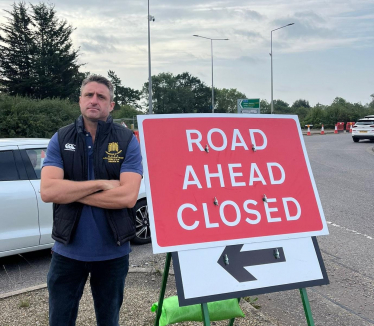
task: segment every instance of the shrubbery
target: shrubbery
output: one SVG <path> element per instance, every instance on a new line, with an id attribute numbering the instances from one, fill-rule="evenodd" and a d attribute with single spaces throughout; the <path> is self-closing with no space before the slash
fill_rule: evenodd
<path id="1" fill-rule="evenodd" d="M 5 138 L 16 137 L 14 138 L 25 137 L 29 137 L 50 138 L 59 128 L 72 122 L 79 116 L 80 112 L 79 107 L 77 103 L 72 103 L 68 100 L 50 99 L 37 100 L 19 96 L 14 97 L 4 94 L 0 94 L 0 137 Z"/>
<path id="2" fill-rule="evenodd" d="M 8 138 L 13 137 L 17 138 L 26 137 L 50 138 L 59 128 L 72 122 L 79 116 L 80 112 L 79 105 L 68 100 L 56 99 L 47 99 L 39 100 L 18 96 L 12 96 L 5 94 L 0 94 L 0 138 Z M 319 104 L 313 107 L 302 107 L 294 106 L 288 107 L 287 112 L 282 112 L 279 108 L 276 101 L 274 107 L 274 113 L 279 114 L 295 114 L 299 116 L 301 127 L 307 124 L 311 124 L 316 128 L 320 128 L 322 123 L 327 128 L 334 128 L 335 122 L 355 122 L 366 115 L 374 114 L 374 102 L 364 105 L 357 103 L 353 104 L 348 102 L 341 98 L 336 98 L 331 105 L 327 106 Z M 128 105 L 125 105 L 117 110 L 113 111 L 113 117 L 118 119 L 131 120 L 138 114 L 144 113 Z M 263 113 L 270 113 L 270 104 L 265 101 L 261 101 L 261 109 Z"/>
<path id="3" fill-rule="evenodd" d="M 328 106 L 319 104 L 309 109 L 307 114 L 304 119 L 300 119 L 302 127 L 307 124 L 311 124 L 315 127 L 320 128 L 322 123 L 326 128 L 333 128 L 337 122 L 357 122 L 359 119 L 364 117 L 365 115 L 374 114 L 374 101 L 370 104 L 363 105 L 360 103 L 355 103 L 353 104 L 343 99 L 344 98 L 336 97 L 332 104 Z"/>

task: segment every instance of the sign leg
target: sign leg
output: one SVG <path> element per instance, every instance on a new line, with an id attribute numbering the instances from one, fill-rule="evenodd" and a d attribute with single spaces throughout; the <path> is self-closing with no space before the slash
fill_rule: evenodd
<path id="1" fill-rule="evenodd" d="M 208 326 L 212 325 L 210 323 L 209 313 L 207 305 L 207 303 L 202 303 L 201 306 L 202 310 L 202 314 L 203 318 L 204 326 Z"/>
<path id="2" fill-rule="evenodd" d="M 314 322 L 310 306 L 308 298 L 306 289 L 305 288 L 301 288 L 299 289 L 303 305 L 305 314 L 307 321 L 308 326 L 314 326 Z"/>
<path id="3" fill-rule="evenodd" d="M 233 319 L 230 319 L 228 326 L 234 326 L 234 324 L 235 318 L 231 318 Z M 238 298 L 238 304 L 240 302 L 240 298 Z"/>
<path id="4" fill-rule="evenodd" d="M 159 320 L 161 316 L 162 311 L 162 307 L 164 299 L 167 281 L 167 280 L 169 273 L 171 258 L 171 253 L 167 253 L 166 257 L 165 266 L 164 270 L 163 277 L 160 294 L 158 304 L 157 312 L 154 326 L 159 326 Z"/>

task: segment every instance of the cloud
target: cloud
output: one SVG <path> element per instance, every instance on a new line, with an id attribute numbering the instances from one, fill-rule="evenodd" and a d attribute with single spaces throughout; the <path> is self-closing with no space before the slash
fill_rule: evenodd
<path id="1" fill-rule="evenodd" d="M 352 53 L 351 75 L 355 76 L 360 71 L 356 88 L 346 88 L 348 94 L 357 97 L 364 93 L 371 94 L 373 90 L 367 90 L 372 84 L 373 56 L 374 2 L 365 0 L 305 0 L 191 0 L 187 1 L 169 0 L 150 0 L 150 14 L 155 16 L 156 21 L 151 23 L 151 39 L 152 73 L 189 71 L 209 84 L 211 54 L 209 41 L 191 36 L 195 34 L 215 38 L 228 38 L 229 41 L 213 42 L 215 76 L 215 83 L 226 88 L 235 87 L 240 91 L 268 95 L 269 75 L 270 31 L 294 21 L 295 25 L 273 32 L 273 50 L 278 62 L 285 62 L 294 52 L 293 60 L 301 60 L 295 75 L 312 59 L 318 57 L 322 64 L 330 54 L 334 56 L 326 70 L 332 70 L 339 60 L 336 53 Z M 147 13 L 147 1 L 129 0 L 49 0 L 55 4 L 55 9 L 59 18 L 64 19 L 76 29 L 72 35 L 74 48 L 81 49 L 80 61 L 88 64 L 82 70 L 106 74 L 107 69 L 113 69 L 130 87 L 139 88 L 147 79 L 148 70 Z M 0 23 L 6 23 L 5 14 L 2 9 L 10 10 L 14 0 L 0 0 Z M 308 89 L 301 90 L 312 97 L 308 100 L 313 101 L 314 93 L 325 94 L 332 93 L 321 86 L 319 79 L 314 83 L 317 91 L 308 93 Z M 321 70 L 318 77 L 327 81 L 334 75 Z M 301 91 L 299 82 L 294 84 L 295 92 L 289 91 L 289 98 Z M 256 83 L 251 84 L 248 78 L 248 70 L 256 76 Z M 354 60 L 356 49 L 367 59 L 358 58 Z M 333 81 L 338 85 L 344 82 L 344 77 Z M 41 0 L 30 0 L 31 3 L 37 4 Z M 337 69 L 335 75 L 339 74 L 342 69 Z M 290 72 L 295 68 L 290 63 Z"/>
<path id="2" fill-rule="evenodd" d="M 263 39 L 263 36 L 258 32 L 251 31 L 244 29 L 233 29 L 232 32 L 233 35 L 236 36 L 243 38 L 247 40 L 254 40 Z"/>
<path id="3" fill-rule="evenodd" d="M 253 56 L 242 56 L 238 58 L 234 61 L 239 62 L 245 64 L 257 64 L 261 62 L 261 63 L 267 60 L 264 59 L 266 58 L 261 58 Z"/>
<path id="4" fill-rule="evenodd" d="M 296 12 L 293 16 L 300 19 L 304 19 L 310 22 L 319 23 L 324 23 L 327 21 L 319 15 L 312 11 L 303 11 L 301 12 Z"/>
<path id="5" fill-rule="evenodd" d="M 336 31 L 333 29 L 328 27 L 328 24 L 326 24 L 326 20 L 312 11 L 306 12 L 297 12 L 290 17 L 278 19 L 274 21 L 273 25 L 279 27 L 284 26 L 290 23 L 294 23 L 296 25 L 289 26 L 272 33 L 282 33 L 286 35 L 291 38 L 304 38 L 315 37 L 317 36 L 324 39 L 331 38 L 336 36 Z"/>
<path id="6" fill-rule="evenodd" d="M 119 51 L 112 45 L 104 45 L 97 42 L 82 42 L 81 45 L 81 50 L 84 52 L 101 53 L 99 54 L 106 53 L 111 53 Z"/>

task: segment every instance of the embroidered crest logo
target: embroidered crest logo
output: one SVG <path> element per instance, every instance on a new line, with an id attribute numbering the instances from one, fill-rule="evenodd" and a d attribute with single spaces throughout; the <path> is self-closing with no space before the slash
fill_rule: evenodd
<path id="1" fill-rule="evenodd" d="M 119 147 L 117 142 L 113 142 L 108 144 L 108 149 L 106 152 L 107 156 L 103 157 L 103 159 L 108 161 L 108 163 L 119 163 L 121 159 L 124 159 L 124 157 L 119 155 L 122 151 L 123 150 L 119 150 Z"/>

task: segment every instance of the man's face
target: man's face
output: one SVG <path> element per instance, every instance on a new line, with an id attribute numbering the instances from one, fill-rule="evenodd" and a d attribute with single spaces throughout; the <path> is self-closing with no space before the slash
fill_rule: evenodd
<path id="1" fill-rule="evenodd" d="M 105 85 L 95 82 L 90 82 L 83 87 L 82 93 L 79 100 L 80 109 L 83 117 L 88 120 L 92 121 L 96 121 L 101 120 L 105 121 L 114 107 L 115 103 L 110 101 L 110 94 L 109 90 Z"/>

